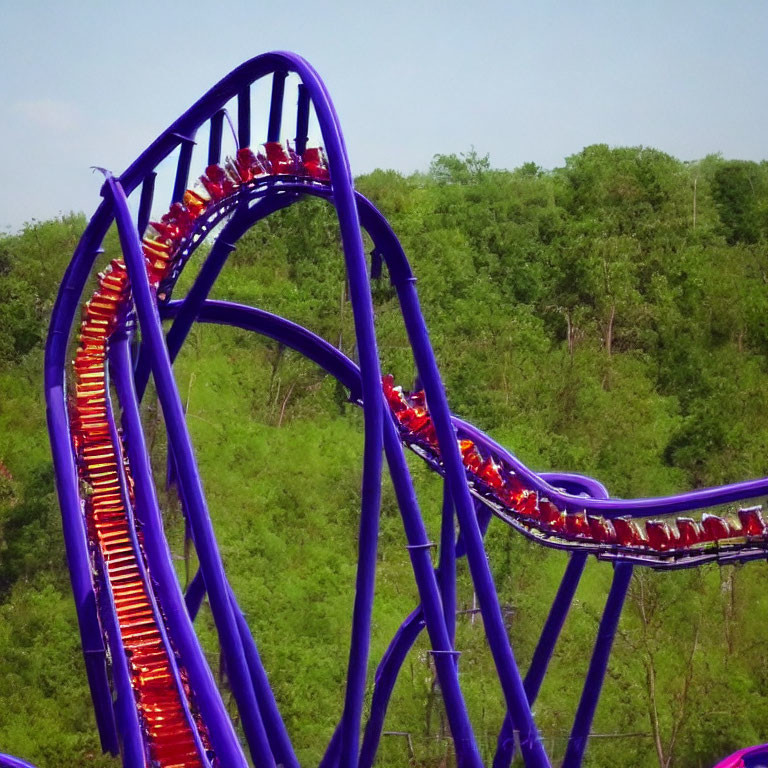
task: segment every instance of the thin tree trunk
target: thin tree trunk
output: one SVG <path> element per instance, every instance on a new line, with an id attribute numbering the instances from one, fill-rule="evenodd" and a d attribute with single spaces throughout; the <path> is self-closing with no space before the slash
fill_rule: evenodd
<path id="1" fill-rule="evenodd" d="M 611 361 L 614 322 L 615 318 L 616 306 L 612 301 L 608 320 L 605 326 L 604 335 L 604 343 L 608 358 L 608 361 L 602 382 L 602 386 L 605 391 L 609 391 L 611 387 L 612 372 L 611 367 L 612 359 Z"/>
<path id="2" fill-rule="evenodd" d="M 697 219 L 697 187 L 698 177 L 695 177 L 693 184 L 693 228 L 695 231 Z"/>
<path id="3" fill-rule="evenodd" d="M 726 662 L 734 653 L 734 636 L 735 624 L 734 620 L 735 612 L 735 582 L 734 580 L 735 570 L 731 568 L 727 570 L 727 575 L 723 579 L 723 571 L 721 571 L 721 592 L 727 592 L 726 599 L 723 605 L 724 621 L 724 629 L 726 644 L 728 651 L 726 658 Z"/>
<path id="4" fill-rule="evenodd" d="M 686 711 L 690 689 L 693 677 L 693 663 L 695 654 L 698 646 L 702 617 L 701 610 L 698 614 L 694 638 L 688 660 L 687 669 L 679 699 L 679 703 L 671 734 L 669 743 L 667 767 L 672 764 L 677 737 L 685 719 Z"/>
<path id="5" fill-rule="evenodd" d="M 344 308 L 347 295 L 347 283 L 345 280 L 342 284 L 340 304 L 339 325 L 339 332 L 337 348 L 342 352 L 343 336 Z"/>
<path id="6" fill-rule="evenodd" d="M 282 423 L 284 416 L 285 410 L 289 399 L 295 386 L 295 382 L 291 384 L 291 385 L 283 401 L 279 417 L 277 426 L 280 427 Z"/>
<path id="7" fill-rule="evenodd" d="M 639 605 L 643 636 L 643 643 L 645 647 L 643 661 L 646 671 L 646 677 L 648 700 L 649 716 L 654 743 L 660 768 L 667 768 L 664 751 L 658 714 L 656 687 L 656 674 L 653 654 L 648 644 L 648 635 L 649 617 L 646 610 L 645 580 L 643 576 L 638 576 L 636 582 L 639 587 Z"/>
<path id="8" fill-rule="evenodd" d="M 614 302 L 611 305 L 605 336 L 605 346 L 608 356 L 611 357 L 612 351 L 613 327 L 614 329 L 615 312 L 616 308 Z"/>
<path id="9" fill-rule="evenodd" d="M 665 756 L 661 735 L 657 704 L 656 687 L 656 676 L 655 667 L 652 654 L 647 652 L 645 660 L 649 707 L 649 714 L 654 742 L 658 761 L 660 768 L 668 768 L 668 762 Z"/>

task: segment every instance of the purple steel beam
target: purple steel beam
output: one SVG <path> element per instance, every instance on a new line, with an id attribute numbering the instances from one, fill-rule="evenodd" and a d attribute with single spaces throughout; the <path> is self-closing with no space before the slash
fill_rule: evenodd
<path id="1" fill-rule="evenodd" d="M 278 765 L 284 768 L 299 768 L 299 764 L 280 713 L 264 667 L 245 617 L 238 604 L 230 585 L 230 599 L 237 623 L 252 684 L 265 725 L 270 745 Z"/>
<path id="2" fill-rule="evenodd" d="M 455 642 L 456 616 L 456 538 L 454 510 L 448 484 L 443 482 L 443 495 L 439 560 L 437 574 L 447 631 L 452 647 Z"/>
<path id="3" fill-rule="evenodd" d="M 465 543 L 469 568 L 475 587 L 488 641 L 508 708 L 520 732 L 521 750 L 528 768 L 548 768 L 549 762 L 539 737 L 505 627 L 498 597 L 485 553 L 466 478 L 446 397 L 419 305 L 413 279 L 399 280 L 393 274 L 393 283 L 398 294 L 402 313 L 437 435 L 440 452 L 446 471 L 446 476 Z M 444 691 L 446 701 L 450 695 Z"/>
<path id="4" fill-rule="evenodd" d="M 184 136 L 181 144 L 172 196 L 172 202 L 181 202 L 188 185 L 192 156 L 195 144 L 194 135 Z M 143 229 L 137 227 L 140 234 L 143 234 Z"/>
<path id="5" fill-rule="evenodd" d="M 189 583 L 184 594 L 184 602 L 191 621 L 194 622 L 201 607 L 206 594 L 204 581 L 202 572 L 199 568 Z"/>
<path id="6" fill-rule="evenodd" d="M 250 146 L 251 140 L 251 88 L 250 83 L 241 89 L 237 96 L 237 124 L 238 146 L 242 148 Z"/>
<path id="7" fill-rule="evenodd" d="M 155 187 L 156 177 L 156 173 L 152 172 L 147 175 L 144 180 L 141 187 L 137 229 L 140 235 L 145 231 L 150 219 Z"/>
<path id="8" fill-rule="evenodd" d="M 302 83 L 298 85 L 297 122 L 295 141 L 295 150 L 299 157 L 303 156 L 308 140 L 308 132 L 310 109 L 309 95 Z"/>
<path id="9" fill-rule="evenodd" d="M 524 681 L 524 685 L 529 703 L 533 706 L 546 673 L 554 649 L 569 611 L 587 559 L 586 553 L 575 552 L 570 558 L 533 655 L 532 660 Z M 505 718 L 497 740 L 497 749 L 494 757 L 493 768 L 509 768 L 513 757 L 515 748 L 514 737 L 514 723 L 508 713 Z"/>
<path id="10" fill-rule="evenodd" d="M 532 707 L 537 698 L 556 644 L 571 606 L 587 560 L 587 553 L 576 552 L 571 555 L 543 628 L 524 681 L 524 686 L 529 703 Z M 554 474 L 542 477 L 546 482 L 566 487 L 569 493 L 576 494 L 584 493 L 604 498 L 608 497 L 607 489 L 592 479 L 566 474 Z M 514 723 L 508 712 L 505 718 L 497 740 L 497 749 L 494 757 L 493 768 L 508 768 L 514 755 Z"/>
<path id="11" fill-rule="evenodd" d="M 233 766 L 245 768 L 246 761 L 212 674 L 192 627 L 172 562 L 157 498 L 133 380 L 128 336 L 116 337 L 110 349 L 110 360 L 114 383 L 122 411 L 122 422 L 125 433 L 126 449 L 133 477 L 136 506 L 143 527 L 144 549 L 153 578 L 152 584 L 160 599 L 175 647 L 188 674 L 196 700 L 207 726 L 214 752 Z"/>
<path id="12" fill-rule="evenodd" d="M 592 656 L 563 762 L 562 768 L 578 768 L 581 764 L 588 740 L 589 733 L 604 679 L 619 619 L 632 576 L 633 566 L 626 564 L 620 564 L 615 567 L 613 579 L 598 630 Z"/>
<path id="13" fill-rule="evenodd" d="M 406 619 L 393 637 L 377 668 L 369 718 L 365 728 L 359 768 L 371 768 L 375 759 L 390 698 L 403 663 L 425 624 L 423 607 L 419 605 Z M 445 524 L 441 529 L 441 547 L 440 560 L 436 573 L 440 589 L 447 630 L 451 644 L 454 644 L 456 610 L 455 597 L 455 561 L 457 554 L 455 531 L 453 527 L 453 508 L 447 488 L 444 485 L 443 514 L 443 524 L 449 514 L 452 540 L 449 546 L 444 547 L 447 532 Z M 446 593 L 442 590 L 449 583 L 444 579 L 452 569 L 454 579 Z M 458 663 L 458 656 L 454 656 L 454 662 Z M 485 534 L 486 527 L 481 531 Z"/>
<path id="14" fill-rule="evenodd" d="M 21 759 L 7 754 L 0 754 L 0 768 L 36 768 L 31 764 Z"/>
<path id="15" fill-rule="evenodd" d="M 276 71 L 273 75 L 270 110 L 268 121 L 267 142 L 279 142 L 280 139 L 285 83 L 287 72 Z"/>
<path id="16" fill-rule="evenodd" d="M 455 650 L 447 629 L 437 580 L 430 553 L 432 545 L 428 539 L 405 458 L 404 451 L 394 424 L 389 415 L 389 407 L 381 394 L 379 398 L 382 410 L 386 409 L 387 417 L 384 421 L 384 447 L 395 492 L 408 542 L 408 548 L 419 592 L 427 630 L 431 641 L 433 657 L 455 746 L 458 764 L 461 768 L 482 765 L 464 700 L 459 684 Z"/>
<path id="17" fill-rule="evenodd" d="M 393 637 L 377 668 L 369 718 L 364 731 L 359 768 L 371 768 L 375 759 L 390 698 L 401 668 L 408 654 L 425 626 L 423 608 L 419 605 L 406 619 Z"/>
<path id="18" fill-rule="evenodd" d="M 219 300 L 206 300 L 196 312 L 198 322 L 227 325 L 253 331 L 272 339 L 293 349 L 314 362 L 339 381 L 353 393 L 360 390 L 360 376 L 358 366 L 331 344 L 303 327 L 281 317 L 253 307 Z M 159 307 L 161 318 L 174 318 L 179 314 L 184 304 L 183 300 L 175 300 Z M 184 338 L 177 335 L 171 350 L 177 355 Z M 357 398 L 352 398 L 354 402 L 358 402 Z"/>
<path id="19" fill-rule="evenodd" d="M 364 444 L 361 515 L 358 552 L 358 564 L 344 710 L 342 715 L 341 768 L 353 768 L 357 765 L 363 702 L 366 686 L 371 621 L 374 593 L 381 490 L 383 412 L 381 390 L 381 376 L 374 325 L 372 300 L 368 285 L 366 263 L 351 174 L 337 115 L 323 83 L 309 65 L 295 57 L 291 57 L 314 105 L 327 155 L 334 202 L 337 214 L 345 260 L 358 349 L 364 403 Z"/>
<path id="20" fill-rule="evenodd" d="M 299 765 L 279 710 L 265 670 L 261 661 L 256 644 L 230 585 L 227 581 L 232 609 L 235 614 L 237 625 L 250 675 L 250 681 L 262 715 L 269 743 L 278 764 L 290 768 L 298 768 Z M 190 619 L 193 623 L 206 593 L 202 570 L 198 569 L 187 589 L 184 599 Z M 186 514 L 186 502 L 182 499 Z"/>
<path id="21" fill-rule="evenodd" d="M 213 165 L 218 164 L 221 159 L 221 155 L 223 128 L 225 113 L 225 109 L 221 109 L 214 113 L 210 120 L 209 144 L 208 148 L 207 165 Z"/>
<path id="22" fill-rule="evenodd" d="M 536 700 L 555 646 L 560 634 L 571 605 L 586 563 L 587 554 L 576 552 L 570 558 L 541 634 L 540 640 L 534 652 L 525 681 L 525 688 L 531 704 Z"/>
<path id="23" fill-rule="evenodd" d="M 456 660 L 457 653 L 453 648 L 446 626 L 440 594 L 430 554 L 432 543 L 428 540 L 402 447 L 393 422 L 389 415 L 389 407 L 380 394 L 379 401 L 383 412 L 387 411 L 384 421 L 384 448 L 408 543 L 408 550 L 421 600 L 424 619 L 431 642 L 434 661 L 455 746 L 458 766 L 462 768 L 481 768 L 482 764 L 458 680 Z M 332 740 L 320 766 L 328 768 L 337 765 L 345 766 L 343 750 L 337 763 L 336 759 L 337 739 Z M 340 738 L 343 746 L 343 722 L 340 728 Z"/>

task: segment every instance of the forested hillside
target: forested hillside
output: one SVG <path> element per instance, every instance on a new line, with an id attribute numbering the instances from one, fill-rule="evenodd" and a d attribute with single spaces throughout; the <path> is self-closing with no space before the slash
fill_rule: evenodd
<path id="1" fill-rule="evenodd" d="M 486 431 L 537 470 L 574 470 L 599 477 L 616 497 L 646 496 L 768 474 L 768 165 L 712 157 L 686 164 L 654 149 L 589 146 L 552 172 L 529 163 L 513 171 L 497 170 L 479 154 L 437 156 L 426 175 L 376 171 L 357 180 L 357 186 L 387 215 L 412 261 L 424 310 L 453 411 Z M 303 765 L 315 765 L 340 713 L 353 591 L 362 439 L 360 414 L 340 387 L 299 355 L 235 329 L 197 327 L 175 367 L 224 559 L 257 641 Z M 48 446 L 42 392 L 42 346 L 57 285 L 86 220 L 77 214 L 0 237 L 0 750 L 18 754 L 45 768 L 117 765 L 100 756 L 70 592 Z M 763 562 L 740 567 L 709 567 L 671 574 L 635 573 L 584 765 L 705 768 L 732 749 L 768 739 L 768 573 Z M 307 200 L 260 223 L 238 245 L 213 294 L 268 309 L 309 327 L 354 357 L 354 337 L 335 220 L 324 202 Z M 486 543 L 517 657 L 526 666 L 566 562 L 564 554 L 537 547 L 494 520 Z M 561 758 L 611 576 L 610 565 L 590 562 L 535 710 L 547 748 Z M 423 639 L 404 666 L 385 728 L 411 736 L 385 735 L 378 766 L 452 766 L 452 746 Z M 460 567 L 458 636 L 462 681 L 484 755 L 490 763 L 504 709 L 464 563 Z M 385 482 L 371 672 L 395 629 L 417 601 L 396 504 Z M 373 283 L 383 370 L 409 386 L 415 374 L 387 271 Z M 412 457 L 423 511 L 436 541 L 441 495 L 440 482 Z M 164 503 L 182 582 L 194 566 L 185 556 L 178 503 L 170 493 Z M 161 489 L 165 463 L 162 418 L 150 397 L 144 412 Z M 214 670 L 219 664 L 210 617 L 201 617 Z"/>

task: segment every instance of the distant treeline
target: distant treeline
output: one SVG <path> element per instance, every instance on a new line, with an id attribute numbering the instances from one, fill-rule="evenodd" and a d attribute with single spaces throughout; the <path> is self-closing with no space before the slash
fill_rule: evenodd
<path id="1" fill-rule="evenodd" d="M 617 497 L 646 496 L 768 474 L 768 164 L 711 157 L 687 164 L 654 149 L 594 145 L 549 172 L 531 163 L 507 172 L 477 153 L 435 156 L 427 173 L 408 176 L 380 169 L 357 179 L 357 187 L 387 215 L 410 259 L 453 411 L 487 431 L 536 469 L 577 471 L 597 476 Z M 229 328 L 196 327 L 176 367 L 214 522 L 235 590 L 248 617 L 303 765 L 317 764 L 341 710 L 355 567 L 362 423 L 342 388 L 310 363 L 278 345 Z M 53 299 L 86 219 L 73 215 L 0 237 L 0 750 L 21 755 L 44 768 L 117 765 L 100 756 L 70 592 L 47 440 L 42 389 L 43 344 Z M 768 739 L 768 577 L 764 563 L 670 574 L 636 573 L 626 606 L 586 762 L 591 767 L 705 768 L 732 749 Z M 333 210 L 320 200 L 308 199 L 261 222 L 239 243 L 213 294 L 268 309 L 310 327 L 354 358 L 355 340 Z M 517 658 L 525 669 L 564 567 L 565 556 L 531 544 L 495 521 L 486 542 Z M 556 761 L 562 756 L 611 575 L 610 565 L 591 562 L 534 711 Z M 452 746 L 425 641 L 420 642 L 402 671 L 385 729 L 410 734 L 414 755 L 403 737 L 385 736 L 378 766 L 452 766 Z M 484 756 L 490 764 L 504 707 L 464 564 L 460 566 L 458 646 L 461 650 L 461 678 Z M 371 672 L 395 629 L 417 601 L 394 495 L 385 483 Z M 408 387 L 416 375 L 387 269 L 373 283 L 382 366 Z M 439 540 L 440 482 L 411 458 L 432 539 Z M 185 555 L 178 502 L 171 490 L 163 501 L 182 583 L 196 563 Z M 165 471 L 163 418 L 151 396 L 144 414 L 161 490 Z M 199 619 L 212 666 L 218 673 L 218 652 L 208 614 Z M 116 256 L 116 239 L 110 234 L 104 259 Z"/>

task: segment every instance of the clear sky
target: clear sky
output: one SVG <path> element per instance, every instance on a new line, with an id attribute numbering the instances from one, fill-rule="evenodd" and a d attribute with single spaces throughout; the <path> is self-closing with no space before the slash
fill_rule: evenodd
<path id="1" fill-rule="evenodd" d="M 433 154 L 466 151 L 473 145 L 498 167 L 515 167 L 529 160 L 551 169 L 590 143 L 652 146 L 689 161 L 717 151 L 730 158 L 768 159 L 768 2 L 764 0 L 571 0 L 467 0 L 460 2 L 291 0 L 287 2 L 140 0 L 0 0 L 0 152 L 3 180 L 0 190 L 0 232 L 16 230 L 23 222 L 73 210 L 92 212 L 98 203 L 99 178 L 89 170 L 94 164 L 119 172 L 206 89 L 242 61 L 266 50 L 287 49 L 303 54 L 324 77 L 339 112 L 355 173 L 382 167 L 408 172 L 426 168 Z"/>

